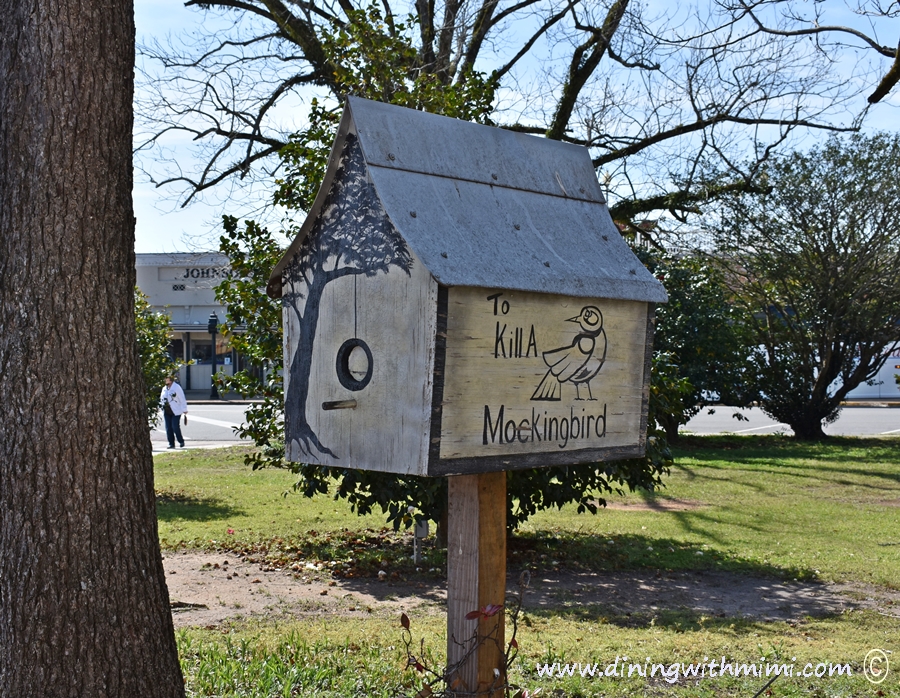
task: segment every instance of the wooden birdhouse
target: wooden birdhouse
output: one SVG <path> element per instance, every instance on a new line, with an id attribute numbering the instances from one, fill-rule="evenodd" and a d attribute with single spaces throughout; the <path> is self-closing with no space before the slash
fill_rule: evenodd
<path id="1" fill-rule="evenodd" d="M 370 101 L 349 98 L 322 187 L 300 232 L 272 274 L 269 295 L 283 298 L 287 458 L 296 461 L 407 474 L 441 476 L 637 457 L 645 451 L 654 304 L 667 301 L 662 285 L 638 262 L 611 219 L 586 148 Z"/>

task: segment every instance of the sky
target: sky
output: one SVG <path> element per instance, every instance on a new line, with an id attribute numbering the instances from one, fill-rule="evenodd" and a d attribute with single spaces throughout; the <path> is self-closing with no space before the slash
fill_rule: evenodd
<path id="1" fill-rule="evenodd" d="M 232 200 L 226 204 L 216 200 L 221 198 L 214 196 L 182 208 L 174 198 L 173 191 L 157 188 L 136 171 L 133 195 L 137 222 L 135 248 L 137 253 L 196 251 L 216 249 L 222 213 L 239 216 L 247 212 Z M 135 0 L 135 17 L 138 43 L 147 43 L 154 38 L 162 40 L 168 35 L 181 33 L 197 26 L 204 13 L 184 7 L 182 0 Z M 895 90 L 886 103 L 874 109 L 867 124 L 869 128 L 896 130 L 900 121 L 900 90 Z M 844 8 L 843 0 L 825 0 L 826 5 Z M 887 43 L 896 42 L 896 32 L 892 36 L 880 38 Z M 185 149 L 184 155 L 177 153 L 176 157 L 190 157 Z"/>
<path id="2" fill-rule="evenodd" d="M 187 241 L 200 235 L 208 235 L 213 232 L 216 221 L 220 219 L 222 212 L 215 207 L 200 204 L 181 209 L 160 190 L 145 180 L 136 172 L 133 193 L 136 222 L 136 238 L 135 249 L 137 253 L 190 251 Z M 200 16 L 199 12 L 187 9 L 180 0 L 135 0 L 135 19 L 138 44 L 145 42 L 151 37 L 162 39 L 168 34 L 179 32 L 195 24 Z M 201 243 L 202 249 L 211 249 L 210 245 Z"/>

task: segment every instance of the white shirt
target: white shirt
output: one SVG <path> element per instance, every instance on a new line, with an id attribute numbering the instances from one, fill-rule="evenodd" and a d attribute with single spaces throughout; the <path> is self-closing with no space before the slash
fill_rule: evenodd
<path id="1" fill-rule="evenodd" d="M 160 402 L 162 407 L 168 402 L 174 415 L 180 415 L 188 412 L 185 395 L 181 387 L 177 382 L 173 382 L 170 387 L 164 386 L 161 391 Z"/>

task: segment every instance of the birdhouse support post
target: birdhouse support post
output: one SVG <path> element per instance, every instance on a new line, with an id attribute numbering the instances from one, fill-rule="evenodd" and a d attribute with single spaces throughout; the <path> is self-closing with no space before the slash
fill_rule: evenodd
<path id="1" fill-rule="evenodd" d="M 499 472 L 448 477 L 448 666 L 450 670 L 450 687 L 460 695 L 479 695 L 488 698 L 502 698 L 506 681 L 504 608 L 494 613 L 492 607 L 504 605 L 506 585 L 506 472 Z M 484 611 L 475 618 L 467 618 L 474 611 Z"/>

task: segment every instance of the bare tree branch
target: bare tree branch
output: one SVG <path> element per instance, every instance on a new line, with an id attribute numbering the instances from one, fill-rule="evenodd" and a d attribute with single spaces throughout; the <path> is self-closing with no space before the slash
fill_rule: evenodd
<path id="1" fill-rule="evenodd" d="M 551 28 L 566 16 L 569 12 L 581 0 L 570 0 L 563 9 L 549 17 L 532 35 L 525 43 L 516 55 L 511 58 L 503 67 L 496 71 L 496 75 L 498 79 L 506 75 L 518 62 L 522 58 L 530 52 L 537 41 L 543 37 Z M 535 133 L 542 133 L 545 129 L 535 131 Z M 526 3 L 520 3 L 520 6 L 525 6 L 531 2 Z M 471 62 L 474 64 L 474 57 Z"/>
<path id="2" fill-rule="evenodd" d="M 892 65 L 872 94 L 869 96 L 867 101 L 871 104 L 875 104 L 884 98 L 900 81 L 900 43 L 895 53 L 895 59 Z"/>
<path id="3" fill-rule="evenodd" d="M 739 4 L 744 10 L 746 14 L 758 27 L 762 32 L 776 36 L 791 37 L 837 34 L 847 34 L 861 40 L 870 47 L 883 56 L 892 57 L 896 54 L 892 48 L 881 45 L 874 39 L 863 32 L 850 27 L 836 25 L 832 26 L 815 26 L 803 28 L 796 28 L 787 30 L 768 26 L 760 20 L 754 10 L 754 6 L 739 0 Z"/>
<path id="4" fill-rule="evenodd" d="M 784 122 L 776 119 L 757 119 L 720 114 L 716 117 L 700 120 L 688 125 L 680 125 L 666 131 L 661 131 L 642 139 L 636 139 L 629 145 L 612 150 L 606 154 L 593 159 L 594 167 L 601 167 L 606 164 L 640 152 L 652 145 L 692 133 L 702 131 L 716 124 L 733 123 L 748 125 L 761 125 L 784 126 Z M 809 127 L 823 130 L 839 132 L 853 132 L 859 129 L 855 127 L 846 127 L 823 125 L 803 120 L 797 120 L 791 123 L 795 127 Z"/>
<path id="5" fill-rule="evenodd" d="M 571 59 L 569 69 L 553 119 L 546 132 L 548 139 L 561 140 L 564 136 L 579 94 L 603 58 L 613 36 L 617 30 L 628 6 L 630 0 L 616 0 L 608 12 L 601 28 L 591 30 L 591 36 L 589 40 L 576 48 Z"/>
<path id="6" fill-rule="evenodd" d="M 236 174 L 244 175 L 249 166 L 256 162 L 267 158 L 276 153 L 285 144 L 280 144 L 276 146 L 255 152 L 250 157 L 221 170 L 216 176 L 210 176 L 215 159 L 211 161 L 209 166 L 203 170 L 203 176 L 199 179 L 194 179 L 185 176 L 173 177 L 159 181 L 155 186 L 160 187 L 175 183 L 184 183 L 190 185 L 190 192 L 180 207 L 186 207 L 196 195 L 205 190 L 210 189 L 220 184 Z"/>
<path id="7" fill-rule="evenodd" d="M 809 7 L 794 0 L 717 0 L 707 11 L 673 4 L 651 16 L 649 6 L 621 0 L 406 0 L 417 16 L 413 25 L 398 21 L 388 0 L 379 0 L 384 24 L 358 25 L 370 21 L 354 0 L 190 0 L 189 6 L 237 18 L 230 31 L 210 33 L 207 41 L 180 48 L 145 48 L 137 152 L 152 181 L 184 187 L 178 194 L 183 202 L 230 179 L 243 182 L 255 170 L 273 169 L 279 145 L 306 126 L 303 116 L 312 97 L 335 110 L 342 96 L 328 42 L 337 27 L 408 43 L 418 56 L 404 68 L 408 85 L 428 74 L 445 84 L 459 86 L 480 70 L 500 83 L 495 120 L 509 124 L 506 128 L 585 145 L 603 176 L 614 207 L 633 199 L 644 214 L 652 204 L 683 218 L 710 168 L 748 176 L 748 162 L 762 162 L 805 130 L 847 131 L 857 128 L 866 112 L 865 95 L 874 103 L 895 87 L 900 60 L 892 49 L 895 67 L 880 82 L 866 66 L 842 62 L 849 43 L 880 58 L 887 50 L 871 35 L 852 27 L 832 26 L 816 14 L 817 27 L 801 15 Z M 195 166 L 172 160 L 168 154 L 181 135 L 195 143 Z M 878 18 L 879 5 L 867 1 L 858 9 Z"/>
<path id="8" fill-rule="evenodd" d="M 478 13 L 473 26 L 473 33 L 463 60 L 460 65 L 460 75 L 464 76 L 468 70 L 472 68 L 483 44 L 485 38 L 492 25 L 491 18 L 500 0 L 484 0 Z"/>

